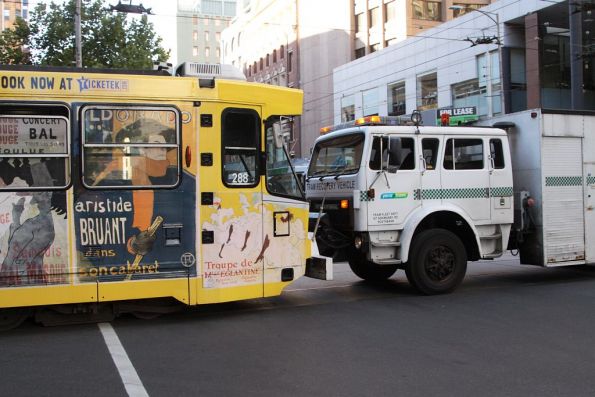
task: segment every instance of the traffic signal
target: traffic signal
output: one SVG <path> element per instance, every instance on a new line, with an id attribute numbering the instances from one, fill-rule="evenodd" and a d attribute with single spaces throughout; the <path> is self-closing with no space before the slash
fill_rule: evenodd
<path id="1" fill-rule="evenodd" d="M 440 117 L 441 121 L 441 125 L 444 126 L 449 126 L 450 122 L 450 116 L 449 114 L 445 112 L 446 113 L 442 113 Z"/>

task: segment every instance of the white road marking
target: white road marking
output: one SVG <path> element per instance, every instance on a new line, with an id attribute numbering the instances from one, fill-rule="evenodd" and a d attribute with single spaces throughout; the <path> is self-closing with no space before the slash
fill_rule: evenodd
<path id="1" fill-rule="evenodd" d="M 126 390 L 129 396 L 134 397 L 148 397 L 148 394 L 117 335 L 110 323 L 99 323 L 98 326 L 101 332 L 112 358 L 117 368 Z"/>

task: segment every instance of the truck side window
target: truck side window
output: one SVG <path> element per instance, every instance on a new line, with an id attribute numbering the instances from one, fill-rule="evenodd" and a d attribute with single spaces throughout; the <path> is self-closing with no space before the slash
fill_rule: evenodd
<path id="1" fill-rule="evenodd" d="M 258 154 L 260 150 L 260 119 L 257 113 L 253 110 L 228 108 L 223 111 L 222 116 L 222 141 L 223 151 L 222 155 L 223 179 L 223 183 L 229 187 L 252 187 L 257 185 L 259 180 L 258 160 Z"/>
<path id="2" fill-rule="evenodd" d="M 426 163 L 426 170 L 432 170 L 436 169 L 437 157 L 439 146 L 439 140 L 435 138 L 424 138 L 422 141 L 422 147 L 423 157 Z"/>
<path id="3" fill-rule="evenodd" d="M 372 142 L 372 146 L 370 155 L 369 168 L 372 170 L 380 170 L 382 165 L 382 158 L 386 159 L 388 146 L 388 137 L 383 137 L 375 136 Z M 382 144 L 383 155 L 382 157 L 380 151 L 381 145 L 381 140 Z"/>
<path id="4" fill-rule="evenodd" d="M 495 169 L 503 169 L 505 166 L 504 155 L 502 143 L 501 139 L 490 139 L 490 157 L 493 161 L 493 165 Z"/>
<path id="5" fill-rule="evenodd" d="M 399 170 L 411 170 L 415 169 L 416 161 L 415 152 L 414 147 L 415 149 L 415 142 L 413 138 L 401 138 L 402 146 L 402 162 Z"/>
<path id="6" fill-rule="evenodd" d="M 483 143 L 482 139 L 454 139 L 452 138 L 447 140 L 446 144 L 444 162 L 444 169 L 451 170 L 462 170 L 483 169 Z"/>
<path id="7" fill-rule="evenodd" d="M 380 170 L 382 165 L 381 158 L 386 161 L 388 153 L 388 137 L 373 137 L 372 147 L 370 155 L 369 167 L 373 170 Z M 402 146 L 402 162 L 399 170 L 411 170 L 415 169 L 415 150 L 414 152 L 415 142 L 413 138 L 401 138 Z M 382 138 L 382 148 L 383 152 L 381 157 L 380 150 L 380 144 Z"/>

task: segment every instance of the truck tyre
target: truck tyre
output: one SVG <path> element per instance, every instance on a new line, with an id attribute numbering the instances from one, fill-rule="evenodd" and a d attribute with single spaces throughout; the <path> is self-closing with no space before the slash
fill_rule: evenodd
<path id="1" fill-rule="evenodd" d="M 466 273 L 467 259 L 465 247 L 459 238 L 453 233 L 444 229 L 433 229 L 423 231 L 413 239 L 409 255 L 409 260 L 405 268 L 407 278 L 411 285 L 423 294 L 431 295 L 451 292 L 461 283 Z"/>
<path id="2" fill-rule="evenodd" d="M 394 274 L 398 268 L 398 265 L 379 265 L 367 260 L 364 254 L 358 251 L 353 250 L 350 254 L 348 260 L 349 265 L 354 274 L 360 278 L 367 281 L 376 282 L 386 280 Z"/>

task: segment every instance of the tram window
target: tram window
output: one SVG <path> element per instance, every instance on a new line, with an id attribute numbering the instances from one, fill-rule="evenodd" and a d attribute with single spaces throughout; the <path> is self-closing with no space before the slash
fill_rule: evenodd
<path id="1" fill-rule="evenodd" d="M 226 186 L 233 187 L 252 187 L 257 185 L 259 180 L 258 159 L 258 154 L 260 151 L 260 119 L 258 115 L 255 111 L 247 109 L 239 109 L 227 108 L 222 115 L 222 131 L 223 163 L 222 168 L 223 182 Z"/>
<path id="2" fill-rule="evenodd" d="M 83 109 L 82 114 L 83 144 L 83 182 L 89 188 L 138 187 L 166 188 L 178 185 L 180 172 L 179 153 L 179 113 L 173 108 L 123 108 L 100 106 L 91 106 Z"/>
<path id="3" fill-rule="evenodd" d="M 37 109 L 15 109 L 2 106 L 0 117 L 0 133 L 3 138 L 1 150 L 0 171 L 0 190 L 18 190 L 57 189 L 64 188 L 70 184 L 69 168 L 70 160 L 69 127 L 68 118 L 61 116 L 39 115 Z"/>

